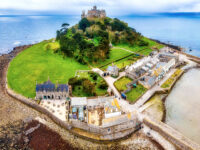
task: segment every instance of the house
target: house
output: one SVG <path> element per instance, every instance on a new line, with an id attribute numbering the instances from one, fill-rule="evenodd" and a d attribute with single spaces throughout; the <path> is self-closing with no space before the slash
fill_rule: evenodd
<path id="1" fill-rule="evenodd" d="M 156 80 L 156 76 L 144 76 L 146 77 L 142 77 L 138 82 L 146 88 L 148 89 L 151 88 L 154 84 L 155 86 Z"/>
<path id="2" fill-rule="evenodd" d="M 40 100 L 44 99 L 55 100 L 66 100 L 69 95 L 69 86 L 66 84 L 56 84 L 56 85 L 54 84 L 49 80 L 47 81 L 42 84 L 36 84 L 36 95 L 35 99 L 40 99 Z"/>
<path id="3" fill-rule="evenodd" d="M 117 66 L 113 65 L 112 66 L 108 66 L 107 70 L 107 74 L 108 73 L 112 76 L 118 76 L 119 74 L 119 68 Z"/>

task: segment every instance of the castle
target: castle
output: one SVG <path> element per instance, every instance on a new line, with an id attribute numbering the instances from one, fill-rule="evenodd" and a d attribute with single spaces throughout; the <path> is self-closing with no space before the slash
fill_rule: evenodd
<path id="1" fill-rule="evenodd" d="M 97 6 L 93 6 L 93 7 L 90 11 L 89 9 L 87 15 L 84 10 L 82 13 L 81 18 L 105 18 L 106 17 L 106 13 L 105 10 L 99 10 L 98 11 Z"/>

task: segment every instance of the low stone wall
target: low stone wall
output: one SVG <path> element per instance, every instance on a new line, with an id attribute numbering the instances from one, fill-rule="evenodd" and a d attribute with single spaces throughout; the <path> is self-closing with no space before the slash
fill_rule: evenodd
<path id="1" fill-rule="evenodd" d="M 178 132 L 177 131 L 166 124 L 159 121 L 156 121 L 151 119 L 151 120 L 148 118 L 144 118 L 143 121 L 143 123 L 152 129 L 156 131 L 169 141 L 175 145 L 182 150 L 199 150 L 200 148 L 200 146 L 184 136 Z"/>

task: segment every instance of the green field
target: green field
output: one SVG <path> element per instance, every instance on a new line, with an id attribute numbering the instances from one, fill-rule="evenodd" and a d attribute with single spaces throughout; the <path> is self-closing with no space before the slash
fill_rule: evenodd
<path id="1" fill-rule="evenodd" d="M 139 86 L 138 84 L 136 88 L 132 88 L 132 90 L 130 92 L 126 93 L 127 99 L 128 100 L 131 102 L 134 102 L 147 91 L 147 89 L 143 87 L 143 86 L 139 84 Z"/>
<path id="2" fill-rule="evenodd" d="M 8 70 L 8 83 L 10 88 L 11 88 L 18 93 L 19 93 L 27 97 L 31 97 L 31 98 L 35 97 L 35 93 L 36 81 L 38 82 L 36 83 L 42 83 L 46 80 L 47 82 L 48 76 L 52 82 L 55 83 L 58 81 L 58 83 L 67 83 L 69 78 L 73 77 L 75 74 L 76 70 L 85 70 L 89 69 L 87 65 L 82 65 L 73 59 L 67 58 L 63 58 L 63 56 L 58 54 L 54 54 L 52 50 L 46 50 L 46 47 L 48 42 L 44 41 L 29 48 L 22 52 L 16 57 L 13 59 Z"/>
<path id="3" fill-rule="evenodd" d="M 127 89 L 126 85 L 132 81 L 131 79 L 126 77 L 123 77 L 121 78 L 114 83 L 114 85 L 117 89 L 119 92 L 125 91 Z"/>

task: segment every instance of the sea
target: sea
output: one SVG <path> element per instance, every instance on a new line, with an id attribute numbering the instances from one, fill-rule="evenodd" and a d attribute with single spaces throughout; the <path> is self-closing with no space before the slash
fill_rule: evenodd
<path id="1" fill-rule="evenodd" d="M 152 13 L 148 14 L 147 13 L 143 14 L 134 14 L 126 16 L 109 16 L 112 18 L 118 18 L 128 23 L 130 27 L 134 28 L 143 35 L 149 38 L 156 39 L 166 43 L 173 44 L 182 47 L 188 53 L 200 57 L 200 13 Z M 75 24 L 80 20 L 80 16 L 64 15 L 9 15 L 0 15 L 0 55 L 8 53 L 12 51 L 13 47 L 28 44 L 32 44 L 55 37 L 56 35 L 56 30 L 60 29 L 62 23 L 69 23 L 71 26 Z"/>

